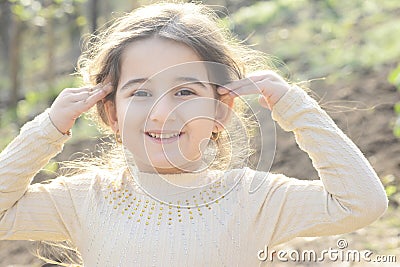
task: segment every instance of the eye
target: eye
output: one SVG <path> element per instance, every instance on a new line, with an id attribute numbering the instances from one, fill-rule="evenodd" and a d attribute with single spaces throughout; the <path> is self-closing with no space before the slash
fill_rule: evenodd
<path id="1" fill-rule="evenodd" d="M 143 90 L 138 90 L 134 91 L 131 95 L 132 96 L 139 97 L 143 97 L 150 96 L 152 95 L 148 92 Z"/>
<path id="2" fill-rule="evenodd" d="M 195 95 L 195 93 L 188 89 L 183 89 L 179 90 L 176 94 L 178 96 L 184 96 Z"/>

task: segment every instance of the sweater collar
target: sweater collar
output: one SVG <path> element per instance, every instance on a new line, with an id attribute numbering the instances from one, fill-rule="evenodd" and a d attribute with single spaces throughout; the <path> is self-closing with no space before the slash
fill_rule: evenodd
<path id="1" fill-rule="evenodd" d="M 244 174 L 240 171 L 233 175 L 228 175 L 231 171 L 227 172 L 216 170 L 211 170 L 206 168 L 197 172 L 186 172 L 174 174 L 163 174 L 143 172 L 133 168 L 125 168 L 123 178 L 130 180 L 140 192 L 152 198 L 168 205 L 187 206 L 197 207 L 222 198 L 234 188 Z"/>

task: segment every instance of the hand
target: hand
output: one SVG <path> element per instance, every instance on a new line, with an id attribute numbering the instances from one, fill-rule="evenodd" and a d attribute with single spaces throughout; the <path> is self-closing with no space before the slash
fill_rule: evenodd
<path id="1" fill-rule="evenodd" d="M 64 134 L 68 133 L 74 124 L 76 119 L 83 113 L 87 111 L 99 101 L 108 95 L 112 91 L 112 87 L 109 83 L 105 85 L 99 84 L 97 86 L 90 88 L 91 87 L 71 88 L 67 88 L 62 91 L 55 100 L 50 108 L 49 115 L 54 125 L 60 132 Z"/>
<path id="2" fill-rule="evenodd" d="M 285 93 L 289 90 L 290 86 L 283 78 L 276 73 L 272 71 L 263 71 L 254 73 L 243 79 L 235 81 L 218 88 L 217 92 L 221 95 L 221 101 L 225 103 L 232 103 L 233 99 L 236 97 L 243 95 L 260 94 L 259 99 L 260 105 L 271 110 L 275 104 Z"/>

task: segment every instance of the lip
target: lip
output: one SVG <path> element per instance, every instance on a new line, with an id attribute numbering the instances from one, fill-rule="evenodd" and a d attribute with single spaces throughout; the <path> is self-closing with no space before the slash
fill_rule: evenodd
<path id="1" fill-rule="evenodd" d="M 181 138 L 184 133 L 185 132 L 179 132 L 181 133 L 177 136 L 176 136 L 169 138 L 158 138 L 152 137 L 148 134 L 149 132 L 159 134 L 168 134 L 177 133 L 177 131 L 163 131 L 155 130 L 152 130 L 144 132 L 145 137 L 152 142 L 156 143 L 157 144 L 167 144 L 172 143 L 177 141 Z"/>

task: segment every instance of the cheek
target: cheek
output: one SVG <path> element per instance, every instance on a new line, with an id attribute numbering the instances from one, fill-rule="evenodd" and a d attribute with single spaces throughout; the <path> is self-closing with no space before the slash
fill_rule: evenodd
<path id="1" fill-rule="evenodd" d="M 201 141 L 206 141 L 208 142 L 212 132 L 214 129 L 214 123 L 212 120 L 208 119 L 199 118 L 193 120 L 189 123 L 186 125 L 190 132 L 189 138 L 191 138 L 191 141 L 198 143 L 203 142 Z"/>
<path id="2" fill-rule="evenodd" d="M 144 124 L 148 114 L 150 110 L 150 105 L 148 105 L 141 103 L 136 103 L 132 101 L 121 101 L 120 105 L 118 106 L 117 107 L 117 114 L 120 124 L 121 129 L 124 125 L 135 125 L 139 123 Z"/>
<path id="3" fill-rule="evenodd" d="M 186 125 L 187 134 L 187 138 L 183 139 L 180 145 L 181 145 L 180 149 L 186 158 L 193 158 L 198 157 L 203 154 L 207 147 L 210 141 L 211 133 L 214 127 L 214 123 L 210 120 L 206 119 L 197 119 L 192 121 Z"/>

